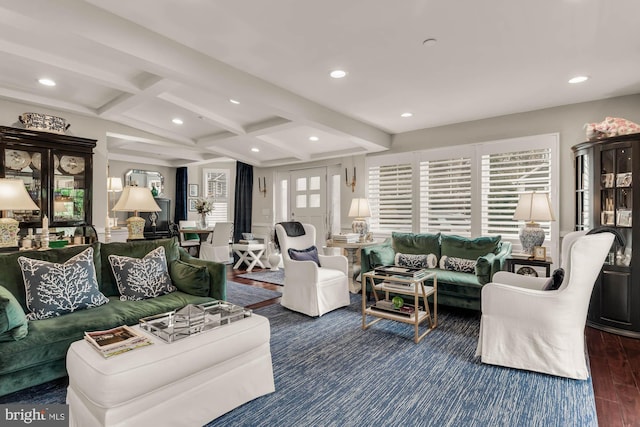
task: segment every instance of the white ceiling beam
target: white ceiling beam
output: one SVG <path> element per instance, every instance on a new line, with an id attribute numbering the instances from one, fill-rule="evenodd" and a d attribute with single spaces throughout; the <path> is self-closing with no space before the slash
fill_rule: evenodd
<path id="1" fill-rule="evenodd" d="M 86 80 L 109 88 L 132 93 L 136 93 L 140 90 L 134 83 L 117 75 L 107 72 L 103 69 L 91 66 L 85 63 L 67 59 L 67 58 L 47 52 L 46 50 L 38 49 L 0 39 L 0 50 L 11 55 L 19 57 L 42 64 L 51 65 Z"/>
<path id="2" fill-rule="evenodd" d="M 118 119 L 115 115 L 122 114 L 144 102 L 155 98 L 160 94 L 175 87 L 176 83 L 161 77 L 153 75 L 148 77 L 142 82 L 140 90 L 134 94 L 122 94 L 98 108 L 98 114 L 107 118 Z"/>
<path id="3" fill-rule="evenodd" d="M 31 0 L 12 3 L 12 10 L 19 12 L 26 16 L 37 18 L 54 30 L 61 26 L 80 36 L 116 50 L 141 59 L 164 70 L 164 75 L 178 81 L 187 83 L 194 80 L 211 89 L 219 91 L 221 81 L 229 94 L 259 103 L 265 104 L 278 111 L 280 116 L 290 119 L 326 126 L 354 137 L 356 143 L 364 142 L 386 148 L 391 148 L 391 135 L 377 128 L 339 113 L 208 56 L 87 3 L 70 0 L 59 0 L 55 2 L 48 0 Z M 215 84 L 210 78 L 211 74 L 216 76 Z"/>
<path id="4" fill-rule="evenodd" d="M 261 135 L 260 137 L 256 137 L 259 141 L 263 141 L 286 152 L 291 154 L 300 160 L 307 161 L 311 159 L 310 154 L 294 147 L 292 147 L 290 143 L 287 143 L 276 138 L 266 135 Z M 301 144 L 299 147 L 303 147 Z"/>
<path id="5" fill-rule="evenodd" d="M 137 156 L 125 154 L 115 153 L 107 153 L 107 160 L 113 160 L 134 163 L 146 164 L 163 166 L 170 167 L 174 167 L 173 162 L 161 158 L 155 157 L 151 157 L 147 154 L 146 156 Z"/>
<path id="6" fill-rule="evenodd" d="M 235 134 L 240 134 L 242 135 L 246 133 L 245 129 L 240 124 L 213 112 L 206 108 L 199 106 L 173 94 L 167 93 L 161 93 L 158 97 L 177 106 L 188 110 L 212 122 L 217 126 Z"/>
<path id="7" fill-rule="evenodd" d="M 189 138 L 166 130 L 142 121 L 123 116 L 120 116 L 117 120 L 119 123 L 151 133 L 172 140 L 184 143 L 188 146 L 195 146 L 196 142 Z"/>
<path id="8" fill-rule="evenodd" d="M 285 130 L 297 127 L 299 126 L 299 124 L 290 120 L 280 117 L 276 117 L 260 122 L 254 123 L 246 127 L 248 135 L 261 135 L 267 133 L 273 133 L 273 132 Z"/>
<path id="9" fill-rule="evenodd" d="M 94 109 L 80 105 L 50 98 L 37 95 L 22 91 L 4 88 L 0 88 L 0 97 L 10 99 L 22 103 L 28 103 L 54 109 L 96 117 L 97 113 Z"/>

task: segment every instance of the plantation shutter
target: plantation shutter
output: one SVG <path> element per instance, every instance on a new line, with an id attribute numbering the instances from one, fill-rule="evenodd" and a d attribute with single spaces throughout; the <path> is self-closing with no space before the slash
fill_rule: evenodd
<path id="1" fill-rule="evenodd" d="M 204 197 L 214 200 L 213 206 L 214 208 L 207 216 L 207 226 L 215 226 L 216 222 L 228 222 L 228 214 L 229 196 L 228 192 L 229 170 L 206 170 L 205 175 L 205 192 Z"/>
<path id="2" fill-rule="evenodd" d="M 518 222 L 512 219 L 520 194 L 534 191 L 548 194 L 551 190 L 551 147 L 531 150 L 512 152 L 487 154 L 483 155 L 481 168 L 482 178 L 482 235 L 493 235 L 500 234 L 503 239 L 518 239 L 519 230 L 523 225 L 522 221 Z M 544 229 L 548 240 L 550 234 L 550 222 L 541 222 L 540 226 Z"/>
<path id="3" fill-rule="evenodd" d="M 388 232 L 395 231 L 412 232 L 412 168 L 410 163 L 388 165 L 370 166 L 368 172 L 368 197 L 371 209 L 370 230 L 378 232 Z"/>
<path id="4" fill-rule="evenodd" d="M 440 232 L 467 236 L 471 236 L 471 158 L 459 158 L 456 159 L 420 161 L 420 232 L 426 232 L 435 233 Z"/>

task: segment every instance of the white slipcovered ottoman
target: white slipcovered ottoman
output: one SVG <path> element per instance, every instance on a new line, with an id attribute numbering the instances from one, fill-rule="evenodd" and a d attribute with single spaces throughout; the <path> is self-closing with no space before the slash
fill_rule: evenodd
<path id="1" fill-rule="evenodd" d="M 268 319 L 255 314 L 242 320 L 169 344 L 148 333 L 155 344 L 105 359 L 84 340 L 73 342 L 67 354 L 67 369 L 69 376 L 67 399 L 70 411 L 70 425 L 80 427 L 103 426 L 201 426 L 221 415 L 253 399 L 275 391 L 270 349 L 270 329 Z"/>

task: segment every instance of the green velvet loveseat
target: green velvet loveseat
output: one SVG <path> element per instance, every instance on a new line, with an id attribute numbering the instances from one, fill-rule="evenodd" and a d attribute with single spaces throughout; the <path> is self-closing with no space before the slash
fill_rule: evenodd
<path id="1" fill-rule="evenodd" d="M 453 306 L 476 310 L 481 310 L 480 300 L 482 286 L 490 281 L 495 273 L 503 269 L 505 260 L 511 252 L 511 243 L 502 241 L 500 236 L 481 237 L 472 239 L 455 235 L 403 233 L 393 232 L 391 238 L 381 244 L 364 247 L 361 251 L 361 272 L 366 273 L 376 267 L 396 264 L 396 254 L 424 255 L 429 257 L 429 262 L 433 268 L 427 268 L 427 270 L 436 272 L 438 285 L 438 303 Z M 463 260 L 468 272 L 456 271 L 456 262 L 445 262 L 450 261 Z M 370 287 L 367 282 L 368 292 Z"/>
<path id="2" fill-rule="evenodd" d="M 181 308 L 187 304 L 197 304 L 217 299 L 226 299 L 226 265 L 190 257 L 177 243 L 177 238 L 152 241 L 139 241 L 124 243 L 93 243 L 93 262 L 100 291 L 108 298 L 109 302 L 99 306 L 76 311 L 47 319 L 29 321 L 19 327 L 21 331 L 28 330 L 26 336 L 19 338 L 17 327 L 0 334 L 0 396 L 28 387 L 66 376 L 65 359 L 68 348 L 72 342 L 82 339 L 85 331 L 104 330 L 125 324 L 136 325 L 140 318 Z M 119 255 L 134 258 L 141 258 L 159 246 L 163 246 L 171 280 L 177 291 L 140 301 L 121 300 L 117 285 L 108 260 L 109 255 Z M 17 307 L 16 300 L 24 312 L 28 312 L 22 272 L 17 260 L 20 256 L 62 264 L 87 249 L 88 245 L 38 251 L 23 251 L 16 253 L 0 254 L 0 332 L 11 326 L 12 318 L 21 310 Z M 15 299 L 10 305 L 11 294 Z"/>

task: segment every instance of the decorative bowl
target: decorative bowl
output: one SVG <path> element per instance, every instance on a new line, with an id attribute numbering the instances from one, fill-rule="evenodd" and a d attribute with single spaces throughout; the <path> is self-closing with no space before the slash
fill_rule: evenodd
<path id="1" fill-rule="evenodd" d="M 254 237 L 252 233 L 242 233 L 243 239 L 246 240 L 253 240 Z"/>
<path id="2" fill-rule="evenodd" d="M 69 127 L 64 118 L 39 113 L 35 113 L 27 112 L 29 113 L 24 113 L 18 117 L 19 121 L 24 125 L 26 129 L 31 130 L 43 131 L 61 134 L 64 134 Z"/>

